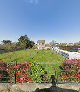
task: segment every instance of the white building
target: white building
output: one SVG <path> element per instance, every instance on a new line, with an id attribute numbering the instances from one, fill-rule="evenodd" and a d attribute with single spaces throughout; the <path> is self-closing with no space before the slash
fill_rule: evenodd
<path id="1" fill-rule="evenodd" d="M 45 48 L 45 40 L 38 40 L 37 43 L 37 47 L 40 51 L 41 50 Z"/>

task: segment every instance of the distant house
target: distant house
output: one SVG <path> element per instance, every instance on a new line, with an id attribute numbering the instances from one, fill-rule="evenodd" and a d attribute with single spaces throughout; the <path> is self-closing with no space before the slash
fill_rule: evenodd
<path id="1" fill-rule="evenodd" d="M 40 50 L 45 49 L 45 40 L 38 40 L 37 43 L 37 48 Z"/>
<path id="2" fill-rule="evenodd" d="M 70 43 L 67 45 L 72 46 L 74 45 L 74 43 Z"/>

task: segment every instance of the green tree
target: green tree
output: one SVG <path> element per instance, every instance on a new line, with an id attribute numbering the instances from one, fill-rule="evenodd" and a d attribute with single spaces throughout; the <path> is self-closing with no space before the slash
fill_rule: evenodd
<path id="1" fill-rule="evenodd" d="M 56 42 L 57 41 L 52 40 L 50 43 L 50 44 L 52 47 L 55 46 Z"/>
<path id="2" fill-rule="evenodd" d="M 2 43 L 5 44 L 11 44 L 13 42 L 10 40 L 3 40 Z"/>
<path id="3" fill-rule="evenodd" d="M 12 41 L 10 40 L 3 40 L 2 43 L 3 43 L 2 47 L 3 45 L 4 52 L 6 52 L 11 51 L 11 47 Z"/>
<path id="4" fill-rule="evenodd" d="M 32 41 L 31 42 L 27 35 L 23 35 L 25 36 L 21 36 L 18 40 L 19 41 L 18 44 L 18 46 L 19 44 L 22 49 L 31 48 L 33 47 L 35 43 Z"/>
<path id="5" fill-rule="evenodd" d="M 27 48 L 29 43 L 29 39 L 27 35 L 23 35 L 25 36 L 21 36 L 18 40 L 19 41 L 18 44 L 19 44 L 21 48 L 26 49 Z"/>
<path id="6" fill-rule="evenodd" d="M 2 43 L 4 44 L 0 45 L 3 47 L 0 47 L 1 48 L 5 51 L 3 52 L 15 51 L 16 49 L 16 43 L 11 41 L 12 40 L 3 40 Z"/>
<path id="7" fill-rule="evenodd" d="M 29 48 L 32 48 L 34 45 L 35 44 L 34 41 L 29 41 Z"/>

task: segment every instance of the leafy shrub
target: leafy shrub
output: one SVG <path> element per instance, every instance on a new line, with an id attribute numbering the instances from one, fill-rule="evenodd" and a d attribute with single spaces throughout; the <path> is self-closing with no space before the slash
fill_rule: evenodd
<path id="1" fill-rule="evenodd" d="M 48 82 L 49 79 L 48 78 L 47 72 L 44 67 L 43 65 L 35 63 L 32 63 L 31 70 L 31 75 L 35 83 L 36 82 L 40 83 L 44 82 Z"/>

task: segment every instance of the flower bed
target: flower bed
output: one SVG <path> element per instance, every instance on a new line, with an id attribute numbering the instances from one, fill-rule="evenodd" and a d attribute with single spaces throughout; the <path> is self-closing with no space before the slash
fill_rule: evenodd
<path id="1" fill-rule="evenodd" d="M 15 80 L 16 79 L 16 82 L 20 83 L 25 82 L 39 82 L 37 83 L 46 82 L 50 82 L 47 80 L 49 80 L 47 72 L 44 67 L 45 66 L 43 66 L 40 64 L 34 63 L 26 62 L 24 63 L 23 63 L 15 65 L 15 63 L 11 63 L 7 64 L 5 63 L 1 63 L 1 68 L 0 66 L 1 69 L 6 71 L 7 72 L 9 76 L 8 76 L 9 78 L 8 82 L 14 82 Z M 4 78 L 4 76 L 2 76 L 1 74 L 0 79 Z M 5 76 L 6 78 L 7 76 L 7 75 Z M 3 66 L 4 64 L 4 68 Z M 16 78 L 15 77 L 16 75 Z"/>
<path id="2" fill-rule="evenodd" d="M 19 64 L 15 67 L 16 73 L 16 81 L 19 82 L 32 82 L 32 78 L 30 76 L 31 65 L 32 64 L 27 62 L 23 64 Z"/>
<path id="3" fill-rule="evenodd" d="M 26 62 L 26 63 L 21 64 L 17 64 L 15 67 L 15 65 L 10 63 L 10 64 L 5 63 L 2 61 L 0 61 L 0 82 L 4 81 L 9 82 L 14 82 L 15 81 L 14 77 L 15 79 L 15 74 L 16 76 L 16 82 L 20 82 L 18 83 L 25 82 L 32 82 L 32 80 L 30 76 L 30 72 L 29 74 L 31 68 L 29 67 L 31 67 L 31 63 Z"/>
<path id="4" fill-rule="evenodd" d="M 75 81 L 80 82 L 80 60 L 74 60 L 76 59 L 72 60 L 65 60 L 65 61 L 61 67 L 62 71 L 60 76 L 63 81 Z"/>
<path id="5" fill-rule="evenodd" d="M 7 71 L 7 64 L 0 60 L 0 83 L 2 80 L 2 82 L 10 80 L 9 79 L 9 73 Z"/>
<path id="6" fill-rule="evenodd" d="M 31 68 L 31 63 L 27 62 L 26 63 L 18 64 L 17 65 L 11 64 L 8 65 L 7 70 L 9 74 L 10 78 L 10 82 L 12 82 L 12 78 L 13 80 L 16 75 L 16 82 L 22 83 L 23 82 L 32 82 L 32 80 L 30 76 L 30 68 L 31 70 L 30 66 Z"/>
<path id="7" fill-rule="evenodd" d="M 5 76 L 2 75 L 4 74 L 0 75 L 0 81 L 1 81 L 3 77 L 9 77 L 9 82 L 11 82 L 15 81 L 15 74 L 16 76 L 16 82 L 20 83 L 25 82 L 39 82 L 37 83 L 46 82 L 50 82 L 50 76 L 48 75 L 48 71 L 46 71 L 45 66 L 41 64 L 27 62 L 15 65 L 16 64 L 9 64 L 7 65 L 6 63 L 2 62 L 0 62 L 0 69 L 1 71 L 5 70 L 7 72 Z M 79 83 L 80 79 L 80 60 L 65 60 L 61 67 L 60 66 L 61 70 L 60 77 L 61 81 L 78 81 Z M 54 71 L 53 72 L 54 74 Z"/>

